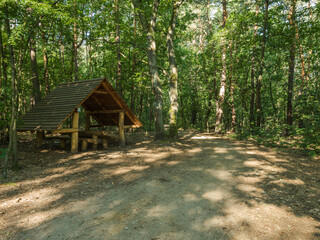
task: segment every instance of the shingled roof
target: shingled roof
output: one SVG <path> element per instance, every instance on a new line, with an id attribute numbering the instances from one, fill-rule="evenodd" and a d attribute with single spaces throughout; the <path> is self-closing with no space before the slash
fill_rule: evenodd
<path id="1" fill-rule="evenodd" d="M 100 126 L 118 126 L 119 111 L 125 111 L 124 125 L 133 127 L 133 128 L 142 126 L 142 124 L 105 78 L 100 78 L 98 79 L 94 79 L 61 84 L 37 104 L 22 118 L 22 124 L 19 128 L 19 130 L 43 130 L 52 131 L 57 129 L 72 115 L 75 110 L 81 106 L 97 121 Z"/>

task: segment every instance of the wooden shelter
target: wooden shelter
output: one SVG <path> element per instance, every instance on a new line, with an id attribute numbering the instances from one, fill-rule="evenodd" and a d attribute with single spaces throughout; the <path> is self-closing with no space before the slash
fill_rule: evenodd
<path id="1" fill-rule="evenodd" d="M 22 119 L 22 124 L 19 128 L 20 131 L 37 131 L 37 145 L 41 144 L 44 131 L 63 134 L 60 140 L 71 138 L 71 152 L 78 152 L 78 146 L 79 140 L 81 140 L 83 150 L 85 150 L 88 142 L 93 143 L 95 149 L 99 138 L 103 141 L 103 145 L 106 146 L 106 142 L 109 135 L 103 131 L 91 131 L 90 127 L 118 126 L 119 130 L 120 143 L 121 147 L 125 145 L 124 129 L 141 127 L 143 125 L 105 78 L 86 80 L 61 84 L 31 109 Z M 79 129 L 79 109 L 81 106 L 85 111 L 86 118 L 85 131 Z M 72 128 L 61 128 L 68 118 L 72 118 Z M 94 119 L 99 125 L 92 125 L 91 119 Z"/>

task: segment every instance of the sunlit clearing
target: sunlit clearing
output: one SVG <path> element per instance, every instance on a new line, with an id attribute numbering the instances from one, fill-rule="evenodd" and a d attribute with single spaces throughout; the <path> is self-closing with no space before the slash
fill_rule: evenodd
<path id="1" fill-rule="evenodd" d="M 182 162 L 179 161 L 171 161 L 166 164 L 172 166 L 173 166 L 178 164 Z"/>
<path id="2" fill-rule="evenodd" d="M 199 201 L 199 198 L 194 194 L 189 193 L 184 195 L 183 196 L 184 201 L 189 202 Z"/>
<path id="3" fill-rule="evenodd" d="M 284 184 L 296 185 L 297 186 L 306 184 L 300 179 L 279 179 L 281 180 L 277 180 L 270 182 L 281 186 Z"/>
<path id="4" fill-rule="evenodd" d="M 190 139 L 217 139 L 217 137 L 209 136 L 195 136 Z"/>
<path id="5" fill-rule="evenodd" d="M 223 190 L 219 189 L 218 190 L 210 191 L 207 192 L 202 195 L 203 198 L 208 200 L 213 203 L 221 201 L 231 197 L 229 193 Z"/>
<path id="6" fill-rule="evenodd" d="M 120 175 L 134 171 L 142 171 L 149 168 L 151 166 L 132 166 L 130 167 L 123 167 L 119 169 L 117 169 L 113 171 L 111 171 L 111 174 L 114 175 Z"/>
<path id="7" fill-rule="evenodd" d="M 259 239 L 255 236 L 264 236 L 260 239 L 316 239 L 312 237 L 315 227 L 319 225 L 316 221 L 312 221 L 309 217 L 298 217 L 287 208 L 270 204 L 261 204 L 256 203 L 251 206 L 243 203 L 236 202 L 228 199 L 225 203 L 224 216 L 215 216 L 206 220 L 201 224 L 194 224 L 193 229 L 205 231 L 214 228 L 222 228 L 233 229 L 231 239 L 235 238 L 240 240 L 253 239 Z M 311 238 L 304 238 L 309 235 Z"/>
<path id="8" fill-rule="evenodd" d="M 146 214 L 150 217 L 156 217 L 167 216 L 170 212 L 172 210 L 176 208 L 176 206 L 174 205 L 157 205 L 148 210 L 148 214 Z"/>
<path id="9" fill-rule="evenodd" d="M 217 153 L 227 153 L 227 149 L 225 148 L 214 148 L 214 151 Z"/>
<path id="10" fill-rule="evenodd" d="M 216 178 L 220 180 L 227 181 L 233 180 L 232 179 L 232 174 L 225 170 L 218 170 L 212 169 L 208 169 L 205 171 L 211 175 L 211 176 Z"/>

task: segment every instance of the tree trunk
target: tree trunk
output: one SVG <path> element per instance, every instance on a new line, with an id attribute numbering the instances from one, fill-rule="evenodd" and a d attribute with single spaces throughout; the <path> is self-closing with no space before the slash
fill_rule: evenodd
<path id="1" fill-rule="evenodd" d="M 232 51 L 233 51 L 232 47 L 232 43 L 231 40 L 229 44 L 230 54 L 231 63 L 230 76 L 230 95 L 231 105 L 232 113 L 231 130 L 233 132 L 235 132 L 236 120 L 236 113 L 234 101 L 234 93 L 233 76 L 234 67 L 233 64 L 233 60 Z"/>
<path id="2" fill-rule="evenodd" d="M 116 88 L 120 96 L 122 96 L 122 83 L 121 58 L 120 39 L 120 27 L 119 8 L 119 2 L 118 0 L 114 0 L 115 12 L 115 17 L 116 35 L 115 41 L 116 43 L 117 61 L 117 71 Z"/>
<path id="3" fill-rule="evenodd" d="M 262 80 L 263 74 L 263 67 L 265 51 L 267 37 L 266 39 L 266 33 L 268 21 L 268 14 L 269 0 L 265 0 L 265 11 L 264 20 L 263 33 L 262 40 L 261 57 L 259 65 L 259 72 L 257 81 L 256 92 L 256 107 L 257 119 L 256 126 L 259 127 L 261 126 L 262 114 L 261 95 Z"/>
<path id="4" fill-rule="evenodd" d="M 167 47 L 168 55 L 170 70 L 170 93 L 169 91 L 170 99 L 170 108 L 169 113 L 170 117 L 170 121 L 169 136 L 171 140 L 177 139 L 178 135 L 177 119 L 178 111 L 178 70 L 175 55 L 173 39 L 175 32 L 175 28 L 178 14 L 179 8 L 183 1 L 173 1 L 173 10 L 167 35 Z"/>
<path id="5" fill-rule="evenodd" d="M 311 60 L 313 45 L 313 38 L 311 34 L 308 38 L 309 52 L 309 53 L 307 57 L 307 72 L 306 74 L 308 79 L 309 79 L 311 66 Z M 312 21 L 313 17 L 312 11 L 311 8 L 311 0 L 309 0 L 308 3 L 308 8 L 310 15 L 310 21 Z"/>
<path id="6" fill-rule="evenodd" d="M 76 21 L 77 15 L 77 11 L 76 0 L 74 0 L 73 4 L 74 8 L 74 20 L 73 35 L 73 44 L 74 58 L 73 56 L 74 64 L 74 81 L 78 81 L 78 69 L 77 48 L 78 50 L 77 41 L 77 19 Z"/>
<path id="7" fill-rule="evenodd" d="M 12 88 L 11 93 L 12 98 L 11 105 L 11 113 L 10 134 L 10 140 L 9 144 L 10 148 L 7 152 L 12 151 L 13 163 L 13 168 L 18 168 L 17 149 L 17 131 L 16 114 L 17 108 L 16 110 L 17 104 L 16 105 L 17 99 L 16 78 L 16 71 L 15 66 L 14 53 L 13 48 L 10 42 L 8 42 L 9 51 L 10 53 L 11 73 L 12 77 L 11 88 Z M 10 27 L 8 10 L 8 6 L 6 4 L 5 6 L 5 19 L 6 27 L 8 38 L 10 38 L 11 34 Z"/>
<path id="8" fill-rule="evenodd" d="M 7 78 L 7 66 L 5 60 L 6 56 L 5 55 L 4 48 L 2 40 L 2 22 L 0 19 L 0 49 L 1 63 L 2 71 L 3 81 L 1 81 L 1 86 L 6 86 L 8 81 Z"/>
<path id="9" fill-rule="evenodd" d="M 44 66 L 44 70 L 43 81 L 45 88 L 45 92 L 47 95 L 50 91 L 49 80 L 48 67 L 48 63 L 47 46 L 47 40 L 44 33 L 42 34 L 43 46 L 43 54 Z"/>
<path id="10" fill-rule="evenodd" d="M 256 5 L 256 22 L 254 26 L 254 42 L 252 51 L 251 64 L 251 92 L 250 109 L 250 113 L 249 117 L 250 125 L 251 129 L 255 124 L 255 119 L 254 108 L 255 100 L 254 102 L 255 96 L 255 81 L 256 63 L 256 48 L 257 34 L 258 26 L 257 22 L 258 22 L 259 7 L 260 9 L 259 4 L 260 0 L 257 0 Z"/>
<path id="11" fill-rule="evenodd" d="M 225 39 L 226 38 L 222 37 L 222 68 L 221 79 L 219 95 L 216 105 L 216 121 L 215 132 L 219 134 L 222 130 L 223 107 L 225 95 L 226 81 L 226 73 L 227 69 L 226 62 L 226 46 Z M 227 0 L 223 0 L 222 2 L 223 8 L 223 19 L 222 28 L 225 28 L 225 26 L 227 18 L 227 11 L 226 7 L 227 3 Z"/>
<path id="12" fill-rule="evenodd" d="M 40 102 L 41 97 L 40 84 L 37 66 L 36 49 L 36 42 L 34 38 L 34 36 L 33 35 L 30 39 L 30 52 L 31 64 L 31 68 L 33 84 L 33 94 L 35 102 L 35 105 L 39 100 Z"/>
<path id="13" fill-rule="evenodd" d="M 135 74 L 136 66 L 136 29 L 137 31 L 136 13 L 134 4 L 131 4 L 134 6 L 132 6 L 134 10 L 133 13 L 133 39 L 132 62 L 132 72 L 133 76 Z M 134 109 L 134 91 L 135 87 L 134 80 L 131 85 L 131 109 Z M 141 95 L 143 95 L 142 93 Z"/>
<path id="14" fill-rule="evenodd" d="M 296 4 L 296 0 L 292 0 L 289 12 L 289 17 L 288 15 L 290 26 L 291 45 L 290 50 L 289 66 L 288 85 L 288 89 L 287 110 L 287 117 L 286 122 L 289 126 L 293 124 L 293 111 L 292 107 L 293 87 L 294 76 L 295 62 L 295 54 L 296 48 L 295 37 L 295 18 Z"/>
<path id="15" fill-rule="evenodd" d="M 155 118 L 155 139 L 159 139 L 159 140 L 164 138 L 164 134 L 163 113 L 162 114 L 163 106 L 163 97 L 161 83 L 160 78 L 158 72 L 158 68 L 156 54 L 155 28 L 156 24 L 156 19 L 158 11 L 159 5 L 159 0 L 154 0 L 152 9 L 151 13 L 150 24 L 146 20 L 144 14 L 139 10 L 139 15 L 143 28 L 147 35 L 147 44 L 148 60 L 150 76 L 154 94 L 155 98 L 154 109 L 153 113 Z M 138 9 L 143 9 L 140 1 L 135 1 L 135 4 L 139 5 Z"/>

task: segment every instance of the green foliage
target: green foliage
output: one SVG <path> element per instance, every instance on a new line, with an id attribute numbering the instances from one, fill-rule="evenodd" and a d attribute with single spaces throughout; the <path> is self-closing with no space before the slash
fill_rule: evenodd
<path id="1" fill-rule="evenodd" d="M 222 65 L 222 43 L 227 43 L 227 84 L 223 109 L 223 131 L 227 132 L 231 130 L 232 104 L 236 108 L 236 138 L 253 139 L 264 145 L 285 147 L 292 146 L 309 150 L 312 155 L 319 153 L 320 137 L 320 91 L 319 72 L 320 46 L 317 41 L 320 37 L 319 4 L 312 4 L 308 7 L 307 1 L 298 1 L 296 16 L 299 38 L 296 42 L 296 64 L 294 76 L 293 102 L 294 126 L 286 126 L 288 77 L 288 63 L 291 40 L 288 16 L 288 6 L 282 1 L 274 1 L 270 3 L 262 85 L 262 127 L 252 128 L 249 119 L 252 89 L 251 84 L 251 70 L 253 65 L 254 84 L 256 84 L 258 68 L 261 58 L 262 32 L 264 17 L 264 3 L 260 1 L 259 14 L 256 15 L 256 1 L 227 1 L 228 18 L 226 27 L 221 29 L 222 9 L 221 1 L 198 1 L 184 1 L 181 7 L 176 27 L 176 36 L 174 40 L 176 60 L 178 65 L 179 109 L 176 128 L 189 128 L 201 130 L 215 129 L 216 103 L 219 93 Z M 33 80 L 30 61 L 30 36 L 34 35 L 37 51 L 37 68 L 39 75 L 42 95 L 46 94 L 46 86 L 53 90 L 59 83 L 74 80 L 74 71 L 73 26 L 77 24 L 79 80 L 105 76 L 114 86 L 117 79 L 117 51 L 121 53 L 121 81 L 123 89 L 123 97 L 142 122 L 146 130 L 154 130 L 153 104 L 154 98 L 149 76 L 146 36 L 139 19 L 139 11 L 151 13 L 152 0 L 139 9 L 134 9 L 132 1 L 119 0 L 120 43 L 116 44 L 115 6 L 113 1 L 98 0 L 94 1 L 76 0 L 76 10 L 73 0 L 60 1 L 6 0 L 0 2 L 0 25 L 4 54 L 0 62 L 1 85 L 0 90 L 0 131 L 8 126 L 11 113 L 9 108 L 11 101 L 11 74 L 8 42 L 13 45 L 17 71 L 17 81 L 19 93 L 19 117 L 33 106 Z M 156 26 L 157 57 L 164 99 L 164 116 L 165 124 L 169 124 L 169 67 L 166 46 L 166 36 L 172 10 L 172 0 L 161 1 Z M 4 22 L 6 6 L 8 10 L 11 29 L 11 37 L 7 34 Z M 45 87 L 45 78 L 44 53 L 47 57 L 48 82 Z M 302 55 L 304 59 L 306 81 L 302 76 Z M 230 87 L 231 79 L 234 90 L 234 99 L 232 103 Z M 4 73 L 9 79 L 4 82 Z M 254 29 L 257 24 L 257 37 Z"/>

